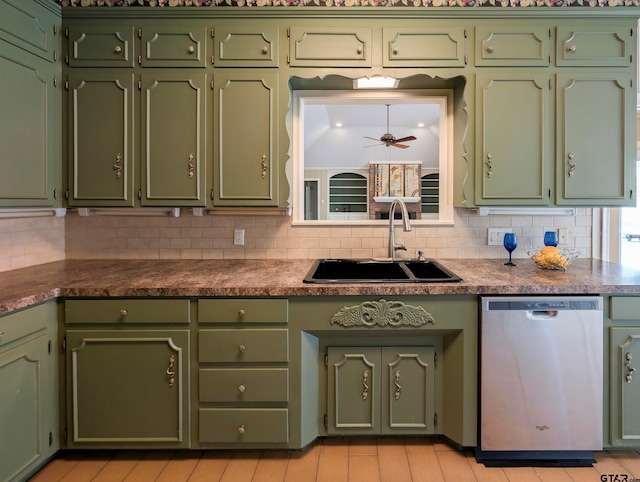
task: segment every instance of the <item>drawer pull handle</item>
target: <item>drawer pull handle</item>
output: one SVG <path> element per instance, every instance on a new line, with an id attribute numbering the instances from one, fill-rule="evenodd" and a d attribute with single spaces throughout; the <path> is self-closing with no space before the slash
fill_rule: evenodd
<path id="1" fill-rule="evenodd" d="M 362 382 L 363 388 L 362 397 L 365 401 L 368 397 L 369 389 L 369 385 L 367 384 L 368 380 L 369 374 L 368 370 L 365 370 L 363 374 L 363 380 Z"/>
<path id="2" fill-rule="evenodd" d="M 261 164 L 261 176 L 263 179 L 266 178 L 268 166 L 267 163 L 267 158 L 266 154 L 264 154 L 262 155 Z"/>
<path id="3" fill-rule="evenodd" d="M 244 425 L 241 425 L 238 429 L 239 434 L 244 434 L 246 430 Z"/>
<path id="4" fill-rule="evenodd" d="M 128 314 L 128 310 L 126 309 L 121 309 L 119 312 L 120 316 L 123 317 L 127 316 Z"/>
<path id="5" fill-rule="evenodd" d="M 113 170 L 115 170 L 115 175 L 116 179 L 120 179 L 122 175 L 122 171 L 121 173 L 122 168 L 120 164 L 122 157 L 120 153 L 119 152 L 116 156 L 116 160 L 113 166 Z"/>
<path id="6" fill-rule="evenodd" d="M 114 52 L 117 53 L 121 53 L 122 51 L 122 47 L 120 46 L 115 46 L 114 48 Z"/>
<path id="7" fill-rule="evenodd" d="M 625 357 L 626 360 L 625 365 L 627 372 L 625 377 L 627 383 L 631 383 L 632 381 L 633 373 L 637 370 L 631 366 L 632 354 L 631 352 L 628 352 Z"/>
<path id="8" fill-rule="evenodd" d="M 191 54 L 195 52 L 195 47 L 193 46 L 189 46 L 188 49 L 188 53 Z"/>
<path id="9" fill-rule="evenodd" d="M 239 385 L 238 390 L 240 393 L 244 393 L 246 389 L 245 385 L 241 385 L 243 384 Z"/>
<path id="10" fill-rule="evenodd" d="M 572 153 L 568 153 L 568 166 L 569 164 L 568 174 L 569 178 L 574 176 L 574 172 L 576 165 L 575 161 L 573 160 L 574 158 L 574 154 Z"/>
<path id="11" fill-rule="evenodd" d="M 175 361 L 175 357 L 173 355 L 169 357 L 169 366 L 166 371 L 166 373 L 169 377 L 169 387 L 173 387 L 174 386 L 175 378 L 175 371 L 173 371 Z"/>
<path id="12" fill-rule="evenodd" d="M 263 46 L 261 50 L 262 54 L 266 55 L 268 52 L 268 50 L 267 46 Z"/>
<path id="13" fill-rule="evenodd" d="M 490 178 L 492 175 L 492 155 L 491 153 L 487 153 L 487 160 L 485 163 L 487 167 L 487 172 L 486 176 Z"/>
<path id="14" fill-rule="evenodd" d="M 575 52 L 576 50 L 576 45 L 572 45 L 567 48 L 567 50 L 570 52 Z"/>
<path id="15" fill-rule="evenodd" d="M 238 316 L 241 317 L 245 316 L 246 313 L 245 310 L 241 309 L 238 312 Z"/>
<path id="16" fill-rule="evenodd" d="M 246 346 L 243 344 L 242 344 L 238 346 L 238 350 L 241 354 L 242 353 L 246 350 Z"/>
<path id="17" fill-rule="evenodd" d="M 399 369 L 395 371 L 394 376 L 394 384 L 396 388 L 395 391 L 394 396 L 395 400 L 399 400 L 401 392 L 401 388 L 402 388 L 399 382 L 400 380 L 400 371 Z"/>
<path id="18" fill-rule="evenodd" d="M 194 174 L 194 164 L 193 162 L 194 156 L 192 152 L 188 157 L 188 178 L 191 179 L 193 178 Z"/>

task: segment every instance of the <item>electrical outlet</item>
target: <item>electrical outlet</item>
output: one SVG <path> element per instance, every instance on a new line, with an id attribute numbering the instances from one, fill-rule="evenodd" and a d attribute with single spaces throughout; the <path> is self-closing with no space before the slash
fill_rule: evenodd
<path id="1" fill-rule="evenodd" d="M 559 228 L 558 231 L 558 244 L 561 245 L 567 245 L 568 243 L 568 228 Z"/>
<path id="2" fill-rule="evenodd" d="M 245 232 L 244 229 L 235 229 L 234 232 L 234 245 L 239 246 L 243 246 L 244 244 L 244 236 Z"/>
<path id="3" fill-rule="evenodd" d="M 491 245 L 502 246 L 503 242 L 504 234 L 513 232 L 511 228 L 488 228 L 487 245 Z"/>

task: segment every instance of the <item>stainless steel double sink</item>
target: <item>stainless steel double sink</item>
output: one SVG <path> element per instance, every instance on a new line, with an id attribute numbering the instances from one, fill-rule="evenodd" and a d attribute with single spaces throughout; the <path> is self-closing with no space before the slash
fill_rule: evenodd
<path id="1" fill-rule="evenodd" d="M 463 280 L 458 276 L 436 261 L 432 260 L 421 261 L 417 260 L 386 260 L 364 259 L 320 259 L 315 262 L 304 279 L 304 283 L 323 283 L 327 284 L 340 283 L 424 283 L 447 282 L 458 282 Z"/>

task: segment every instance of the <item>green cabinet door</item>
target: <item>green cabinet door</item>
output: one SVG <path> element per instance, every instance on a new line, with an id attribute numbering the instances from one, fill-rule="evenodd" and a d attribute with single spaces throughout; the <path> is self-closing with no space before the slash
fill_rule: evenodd
<path id="1" fill-rule="evenodd" d="M 435 433 L 435 385 L 434 348 L 421 346 L 405 347 L 328 347 L 327 434 L 424 434 Z"/>
<path id="2" fill-rule="evenodd" d="M 50 206 L 59 205 L 59 192 L 61 188 L 61 131 L 60 120 L 61 112 L 60 89 L 56 87 L 60 77 L 60 65 L 51 63 L 15 47 L 0 40 L 0 104 L 2 108 L 0 115 L 0 146 L 2 146 L 2 169 L 0 177 L 0 206 Z"/>
<path id="3" fill-rule="evenodd" d="M 557 145 L 556 162 L 557 204 L 570 205 L 593 205 L 612 206 L 635 205 L 635 174 L 636 154 L 635 149 L 636 93 L 632 85 L 632 74 L 604 71 L 593 73 L 558 73 L 557 92 Z"/>
<path id="4" fill-rule="evenodd" d="M 214 86 L 214 111 L 216 115 L 214 122 L 214 176 L 213 202 L 214 206 L 277 206 L 278 200 L 279 163 L 278 156 L 278 74 L 268 70 L 246 69 L 225 69 L 216 71 Z"/>
<path id="5" fill-rule="evenodd" d="M 139 30 L 141 39 L 141 51 L 140 62 L 143 67 L 205 67 L 207 58 L 206 46 L 207 48 L 207 28 L 201 24 L 177 25 L 175 21 L 167 22 L 153 22 L 145 25 Z"/>
<path id="6" fill-rule="evenodd" d="M 186 448 L 190 447 L 189 404 L 190 385 L 189 358 L 189 330 L 68 330 L 66 335 L 67 357 L 67 411 L 68 447 L 137 447 Z"/>
<path id="7" fill-rule="evenodd" d="M 142 177 L 143 184 L 141 204 L 145 206 L 205 206 L 206 155 L 207 133 L 205 129 L 206 109 L 206 74 L 199 71 L 162 70 L 144 71 L 141 83 L 142 109 Z"/>
<path id="8" fill-rule="evenodd" d="M 134 46 L 134 26 L 125 24 L 110 24 L 101 23 L 96 25 L 81 21 L 77 23 L 71 23 L 64 33 L 68 39 L 68 47 L 67 62 L 70 67 L 134 67 L 135 63 Z"/>
<path id="9" fill-rule="evenodd" d="M 240 22 L 228 21 L 215 25 L 214 48 L 214 63 L 216 67 L 279 67 L 279 26 L 262 22 L 251 24 L 246 19 Z"/>
<path id="10" fill-rule="evenodd" d="M 640 414 L 638 410 L 638 405 L 640 398 L 640 327 L 611 327 L 610 332 L 610 383 L 611 387 L 610 402 L 610 427 L 611 445 L 621 447 L 640 446 Z"/>
<path id="11" fill-rule="evenodd" d="M 442 25 L 438 27 L 383 27 L 383 42 L 384 48 L 382 60 L 383 67 L 465 67 L 465 29 L 461 27 Z"/>
<path id="12" fill-rule="evenodd" d="M 137 131 L 134 127 L 134 113 L 133 72 L 126 70 L 121 71 L 108 69 L 74 69 L 69 71 L 68 88 L 68 112 L 69 206 L 134 206 L 134 136 Z"/>
<path id="13" fill-rule="evenodd" d="M 476 141 L 476 204 L 481 205 L 548 205 L 550 201 L 551 127 L 550 75 L 543 73 L 513 71 L 476 75 L 476 119 L 478 130 Z"/>

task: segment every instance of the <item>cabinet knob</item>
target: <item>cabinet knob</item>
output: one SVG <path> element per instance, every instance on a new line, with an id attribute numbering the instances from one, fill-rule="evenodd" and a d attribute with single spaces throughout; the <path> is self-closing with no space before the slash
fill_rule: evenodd
<path id="1" fill-rule="evenodd" d="M 398 47 L 394 47 L 392 50 L 392 53 L 395 55 L 399 54 L 398 53 Z"/>
<path id="2" fill-rule="evenodd" d="M 491 45 L 487 45 L 486 50 L 489 53 L 493 53 L 494 49 L 495 48 Z"/>
<path id="3" fill-rule="evenodd" d="M 238 347 L 238 351 L 241 353 L 242 353 L 246 350 L 246 346 L 244 344 L 240 344 Z"/>
<path id="4" fill-rule="evenodd" d="M 246 389 L 245 385 L 241 385 L 243 384 L 239 385 L 238 390 L 240 393 L 244 393 Z"/>
<path id="5" fill-rule="evenodd" d="M 572 45 L 567 48 L 567 51 L 571 52 L 575 52 L 576 50 L 576 45 Z"/>
<path id="6" fill-rule="evenodd" d="M 4 334 L 4 331 L 0 331 L 0 338 L 4 336 L 5 332 Z"/>
<path id="7" fill-rule="evenodd" d="M 244 434 L 246 430 L 244 425 L 240 425 L 242 426 L 238 427 L 238 433 L 240 434 Z"/>
<path id="8" fill-rule="evenodd" d="M 115 46 L 114 48 L 114 52 L 117 53 L 121 53 L 122 51 L 122 47 L 120 46 Z"/>
<path id="9" fill-rule="evenodd" d="M 244 309 L 240 309 L 238 312 L 238 316 L 241 317 L 245 316 L 246 313 Z"/>
<path id="10" fill-rule="evenodd" d="M 123 309 L 119 310 L 119 313 L 121 317 L 124 317 L 128 315 L 128 310 L 126 309 Z"/>
<path id="11" fill-rule="evenodd" d="M 357 52 L 358 54 L 362 54 L 363 52 L 363 47 L 359 46 L 358 48 L 357 46 Z"/>
<path id="12" fill-rule="evenodd" d="M 267 46 L 263 46 L 261 50 L 262 54 L 265 55 L 268 53 L 268 49 Z"/>
<path id="13" fill-rule="evenodd" d="M 189 46 L 188 49 L 187 48 L 189 54 L 191 54 L 195 52 L 195 47 L 193 46 Z"/>

